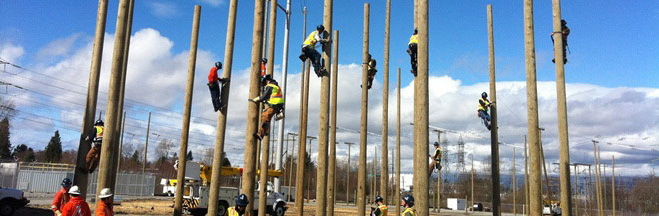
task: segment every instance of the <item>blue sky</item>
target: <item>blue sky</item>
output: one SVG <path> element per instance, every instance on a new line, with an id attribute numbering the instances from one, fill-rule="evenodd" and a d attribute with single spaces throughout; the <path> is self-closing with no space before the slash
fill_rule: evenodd
<path id="1" fill-rule="evenodd" d="M 572 30 L 569 40 L 572 53 L 568 56 L 570 61 L 566 69 L 568 82 L 590 83 L 611 87 L 623 86 L 636 87 L 657 87 L 659 79 L 659 53 L 658 28 L 652 28 L 659 20 L 659 1 L 640 1 L 628 4 L 608 0 L 595 3 L 584 1 L 563 1 L 563 16 Z M 495 1 L 430 1 L 430 46 L 431 74 L 447 74 L 460 79 L 466 84 L 487 81 L 487 34 L 485 5 Z M 26 0 L 5 2 L 0 8 L 3 25 L 0 29 L 0 40 L 8 40 L 23 44 L 29 56 L 54 39 L 66 37 L 74 33 L 80 33 L 85 37 L 93 37 L 98 2 L 94 1 L 66 1 L 55 3 L 47 1 Z M 133 29 L 154 28 L 174 42 L 173 52 L 187 50 L 189 46 L 190 29 L 194 3 L 202 3 L 202 13 L 199 48 L 223 55 L 228 5 L 227 0 L 211 4 L 204 1 L 136 1 Z M 500 81 L 524 80 L 523 14 L 521 1 L 500 1 L 493 4 L 495 31 L 495 43 L 498 77 Z M 335 4 L 334 28 L 341 32 L 340 64 L 360 62 L 361 56 L 363 1 L 337 0 Z M 535 1 L 535 19 L 536 51 L 539 80 L 555 80 L 554 66 L 549 61 L 553 55 L 549 34 L 552 30 L 551 6 L 550 1 Z M 412 29 L 412 4 L 408 1 L 392 1 L 391 62 L 392 71 L 400 65 L 405 72 L 409 70 L 408 57 L 405 52 L 406 44 Z M 236 37 L 235 68 L 246 68 L 249 64 L 253 12 L 253 1 L 240 1 Z M 371 52 L 378 59 L 383 59 L 385 3 L 371 3 Z M 301 7 L 304 3 L 300 1 L 292 1 L 291 57 L 298 55 L 302 29 Z M 322 21 L 322 1 L 306 1 L 309 10 L 308 29 L 312 29 Z M 118 1 L 110 1 L 106 31 L 112 34 L 115 28 Z M 281 63 L 284 15 L 280 12 L 278 16 L 277 47 L 277 63 Z M 290 65 L 291 72 L 299 71 L 300 62 L 293 60 Z M 409 81 L 412 76 L 404 72 L 404 81 Z M 26 64 L 35 64 L 27 59 Z"/>
<path id="2" fill-rule="evenodd" d="M 659 161 L 649 162 L 656 157 L 656 147 L 659 142 L 659 113 L 655 111 L 659 103 L 659 29 L 654 27 L 659 21 L 659 2 L 649 0 L 623 4 L 618 1 L 604 0 L 596 3 L 585 1 L 563 1 L 563 15 L 572 31 L 569 40 L 571 53 L 566 68 L 572 161 L 591 163 L 589 141 L 594 138 L 613 144 L 603 145 L 602 158 L 614 155 L 621 166 L 627 166 L 627 174 L 647 174 Z M 480 139 L 485 132 L 474 112 L 480 92 L 488 89 L 488 65 L 486 4 L 493 3 L 498 95 L 501 140 L 509 145 L 523 146 L 522 138 L 526 133 L 526 103 L 522 1 L 444 1 L 430 0 L 430 75 L 431 125 L 459 131 L 464 135 L 468 150 L 483 160 L 489 153 L 489 140 Z M 98 1 L 57 1 L 24 0 L 3 2 L 0 7 L 0 58 L 70 83 L 9 67 L 9 73 L 0 73 L 0 80 L 18 84 L 35 92 L 9 88 L 7 96 L 15 97 L 20 112 L 12 129 L 12 142 L 43 148 L 53 130 L 60 130 L 66 148 L 77 146 L 82 108 L 79 104 L 84 104 Z M 202 155 L 213 141 L 216 114 L 209 109 L 208 91 L 204 84 L 207 71 L 214 61 L 223 60 L 229 0 L 144 0 L 136 1 L 127 86 L 127 137 L 137 146 L 143 144 L 148 110 L 154 112 L 151 129 L 162 135 L 153 139 L 153 149 L 159 140 L 170 139 L 177 147 L 188 54 L 194 4 L 202 4 L 202 11 L 193 112 L 193 153 Z M 359 91 L 360 64 L 362 57 L 363 1 L 334 0 L 334 29 L 340 30 L 339 128 L 358 129 L 359 97 L 345 93 Z M 551 1 L 535 1 L 535 37 L 541 126 L 548 129 L 543 135 L 549 162 L 557 160 L 556 92 L 552 45 L 549 35 L 552 30 Z M 227 151 L 231 160 L 241 164 L 244 135 L 246 88 L 250 63 L 254 1 L 239 1 L 237 25 Z M 412 27 L 412 1 L 392 1 L 389 118 L 389 136 L 395 135 L 394 105 L 395 73 L 397 66 L 402 68 L 402 101 L 411 101 L 412 79 L 406 48 Z M 308 32 L 322 22 L 322 1 L 292 1 L 292 14 L 287 115 L 286 131 L 297 132 L 300 62 L 297 58 L 302 37 L 301 6 L 308 5 Z M 382 0 L 371 6 L 370 51 L 379 62 L 379 69 L 369 101 L 369 131 L 380 135 L 385 6 Z M 109 2 L 98 111 L 104 111 L 116 21 L 118 0 Z M 318 80 L 312 79 L 309 122 L 309 135 L 317 135 Z M 281 65 L 285 15 L 278 11 L 275 64 Z M 341 141 L 358 141 L 358 135 L 346 130 L 337 135 Z M 411 121 L 412 109 L 406 103 L 402 107 L 403 124 Z M 501 148 L 502 161 L 512 161 L 510 146 Z M 46 124 L 39 124 L 23 119 L 35 116 Z M 378 145 L 380 138 L 369 136 L 370 145 Z M 339 146 L 338 155 L 346 154 L 347 148 Z M 411 127 L 403 127 L 403 134 L 411 134 Z M 407 136 L 402 145 L 412 146 Z M 459 135 L 448 135 L 452 143 Z M 47 83 L 30 82 L 26 77 Z M 413 155 L 410 149 L 402 155 Z"/>

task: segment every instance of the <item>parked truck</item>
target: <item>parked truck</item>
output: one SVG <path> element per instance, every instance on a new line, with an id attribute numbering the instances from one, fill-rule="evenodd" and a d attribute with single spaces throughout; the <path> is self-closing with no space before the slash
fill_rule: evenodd
<path id="1" fill-rule="evenodd" d="M 212 172 L 211 166 L 204 166 L 194 162 L 188 162 L 186 170 L 186 180 L 184 184 L 183 205 L 184 213 L 191 215 L 206 215 L 208 210 L 209 202 L 210 180 Z M 257 184 L 257 189 L 254 194 L 253 211 L 258 211 L 259 190 L 263 189 L 267 190 L 267 207 L 265 210 L 267 214 L 278 216 L 283 216 L 287 210 L 286 203 L 286 198 L 281 194 L 274 191 L 272 184 L 269 181 L 265 188 Z M 218 198 L 219 203 L 218 210 L 218 215 L 224 215 L 228 207 L 235 205 L 235 199 L 240 193 L 240 189 L 236 187 L 220 187 Z M 221 176 L 235 176 L 242 175 L 243 168 L 227 167 L 222 167 L 221 172 Z M 268 170 L 269 176 L 277 177 L 282 175 L 282 171 Z"/>

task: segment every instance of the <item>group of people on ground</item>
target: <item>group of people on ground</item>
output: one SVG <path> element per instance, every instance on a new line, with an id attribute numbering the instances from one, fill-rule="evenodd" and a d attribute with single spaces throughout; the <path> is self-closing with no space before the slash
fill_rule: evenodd
<path id="1" fill-rule="evenodd" d="M 81 192 L 77 185 L 76 187 L 69 178 L 64 178 L 61 184 L 63 188 L 56 193 L 51 205 L 51 209 L 56 216 L 91 216 L 90 208 L 84 199 L 80 196 Z M 110 216 L 114 215 L 112 204 L 112 198 L 113 194 L 109 188 L 103 188 L 98 196 L 101 201 L 97 203 L 95 214 L 97 216 Z"/>
<path id="2" fill-rule="evenodd" d="M 400 205 L 404 208 L 402 214 L 401 212 L 401 216 L 416 216 L 416 212 L 415 211 L 412 207 L 414 206 L 414 198 L 413 196 L 408 194 L 404 196 L 401 200 Z M 376 207 L 371 207 L 371 211 L 370 216 L 387 216 L 388 214 L 388 206 L 384 204 L 384 199 L 380 196 L 376 196 L 375 201 Z"/>

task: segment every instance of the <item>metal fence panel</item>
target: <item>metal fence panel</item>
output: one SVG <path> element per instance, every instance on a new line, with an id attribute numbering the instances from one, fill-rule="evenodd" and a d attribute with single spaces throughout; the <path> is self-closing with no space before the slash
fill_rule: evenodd
<path id="1" fill-rule="evenodd" d="M 16 188 L 27 192 L 50 193 L 55 193 L 61 188 L 60 184 L 62 180 L 67 177 L 73 179 L 73 171 L 50 171 L 28 170 L 19 170 L 18 175 Z M 144 196 L 150 196 L 154 194 L 155 190 L 155 174 L 149 173 L 144 174 L 126 173 L 118 173 L 115 194 L 121 195 Z M 87 194 L 96 194 L 98 173 L 96 172 L 88 176 L 88 185 Z M 3 181 L 0 176 L 0 185 Z M 0 166 L 0 174 L 2 173 L 2 169 Z"/>

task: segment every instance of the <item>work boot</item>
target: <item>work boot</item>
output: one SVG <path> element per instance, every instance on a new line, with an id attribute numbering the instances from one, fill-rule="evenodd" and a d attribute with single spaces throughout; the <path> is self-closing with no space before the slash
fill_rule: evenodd
<path id="1" fill-rule="evenodd" d="M 302 54 L 298 57 L 300 58 L 302 62 L 305 62 L 307 58 L 304 54 Z"/>
<path id="2" fill-rule="evenodd" d="M 255 133 L 252 135 L 260 141 L 262 140 L 262 137 L 257 133 Z"/>

